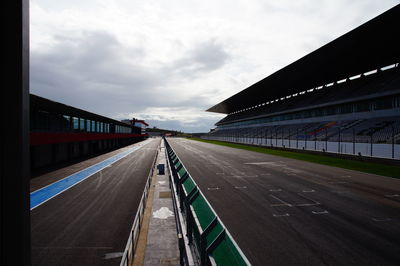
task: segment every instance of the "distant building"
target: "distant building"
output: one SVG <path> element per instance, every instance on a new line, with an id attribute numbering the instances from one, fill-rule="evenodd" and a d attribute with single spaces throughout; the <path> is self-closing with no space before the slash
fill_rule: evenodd
<path id="1" fill-rule="evenodd" d="M 38 169 L 59 163 L 97 154 L 128 145 L 141 141 L 148 137 L 143 131 L 143 126 L 135 126 L 136 124 L 125 123 L 106 117 L 80 109 L 57 102 L 36 95 L 30 94 L 30 143 L 31 165 L 32 169 Z M 145 125 L 144 120 L 138 124 Z"/>
<path id="2" fill-rule="evenodd" d="M 140 120 L 133 118 L 131 120 L 127 119 L 124 119 L 120 121 L 122 122 L 130 125 L 141 129 L 141 133 L 144 134 L 146 131 L 146 127 L 147 127 L 150 125 L 143 120 Z"/>

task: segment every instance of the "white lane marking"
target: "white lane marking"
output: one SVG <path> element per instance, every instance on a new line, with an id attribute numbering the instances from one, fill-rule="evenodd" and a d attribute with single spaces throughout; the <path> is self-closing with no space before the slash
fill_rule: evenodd
<path id="1" fill-rule="evenodd" d="M 170 217 L 174 216 L 174 213 L 166 207 L 161 207 L 160 209 L 154 212 L 153 213 L 153 217 L 159 219 L 166 219 Z"/>
<path id="2" fill-rule="evenodd" d="M 376 222 L 381 222 L 390 221 L 393 219 L 389 218 L 372 218 L 372 220 Z"/>
<path id="3" fill-rule="evenodd" d="M 320 205 L 321 204 L 317 202 L 315 203 L 310 203 L 296 204 L 293 206 L 300 207 L 315 206 Z"/>
<path id="4" fill-rule="evenodd" d="M 291 215 L 287 213 L 284 214 L 273 214 L 273 217 L 288 217 Z"/>
<path id="5" fill-rule="evenodd" d="M 243 164 L 254 165 L 258 165 L 271 164 L 275 164 L 272 162 L 247 162 L 249 163 L 245 163 Z"/>
<path id="6" fill-rule="evenodd" d="M 235 172 L 228 173 L 231 175 L 237 175 L 241 176 L 247 174 L 244 172 L 237 171 Z"/>
<path id="7" fill-rule="evenodd" d="M 391 198 L 394 197 L 400 197 L 400 195 L 398 194 L 388 194 L 383 196 Z"/>
<path id="8" fill-rule="evenodd" d="M 268 191 L 273 192 L 279 192 L 283 190 L 281 189 L 271 189 Z"/>
<path id="9" fill-rule="evenodd" d="M 143 146 L 153 141 L 151 140 L 142 142 L 142 144 L 133 146 L 102 161 L 94 164 L 86 168 L 66 177 L 30 193 L 30 211 L 55 197 L 64 192 L 77 185 L 82 182 L 88 178 L 101 171 L 108 166 L 111 165 L 143 147 Z"/>
<path id="10" fill-rule="evenodd" d="M 317 215 L 324 214 L 328 214 L 329 212 L 325 210 L 325 211 L 316 212 L 318 211 L 312 211 L 312 213 Z"/>
<path id="11" fill-rule="evenodd" d="M 301 207 L 314 206 L 322 204 L 318 202 L 313 199 L 310 198 L 300 193 L 297 193 L 298 196 L 312 202 L 313 203 L 302 203 L 296 204 L 293 206 L 299 207 Z M 309 192 L 316 192 L 313 190 L 309 190 L 311 191 L 306 191 Z"/>
<path id="12" fill-rule="evenodd" d="M 348 193 L 351 191 L 345 190 L 339 190 L 341 191 L 337 190 L 334 190 L 330 192 L 340 194 Z"/>
<path id="13" fill-rule="evenodd" d="M 248 187 L 246 186 L 235 186 L 235 189 L 245 189 Z"/>
<path id="14" fill-rule="evenodd" d="M 281 206 L 284 206 L 293 207 L 293 205 L 279 198 L 274 195 L 271 195 L 269 196 L 279 201 L 280 203 L 281 201 Z M 275 205 L 277 204 L 273 204 L 271 206 Z"/>
<path id="15" fill-rule="evenodd" d="M 315 192 L 315 190 L 302 190 L 303 193 L 311 193 Z"/>
<path id="16" fill-rule="evenodd" d="M 286 173 L 286 175 L 291 176 L 298 176 L 298 174 L 294 173 Z"/>
<path id="17" fill-rule="evenodd" d="M 123 252 L 111 252 L 113 253 L 108 253 L 104 255 L 104 259 L 106 260 L 116 258 L 121 257 L 123 256 Z"/>
<path id="18" fill-rule="evenodd" d="M 257 175 L 225 175 L 225 177 L 242 178 L 254 178 L 259 176 Z"/>
<path id="19" fill-rule="evenodd" d="M 217 187 L 211 187 L 207 188 L 207 190 L 218 190 L 221 188 Z"/>
<path id="20" fill-rule="evenodd" d="M 158 184 L 162 185 L 166 183 L 166 181 L 158 181 Z"/>

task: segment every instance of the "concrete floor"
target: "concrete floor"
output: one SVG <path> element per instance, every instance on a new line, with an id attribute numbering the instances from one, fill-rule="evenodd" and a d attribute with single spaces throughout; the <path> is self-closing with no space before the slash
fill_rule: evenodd
<path id="1" fill-rule="evenodd" d="M 153 266 L 159 265 L 168 266 L 179 266 L 179 257 L 178 240 L 172 200 L 170 187 L 169 186 L 169 171 L 165 168 L 165 173 L 156 175 L 154 196 L 147 241 L 144 263 L 144 265 Z M 158 164 L 162 164 L 166 167 L 165 147 L 162 144 L 158 159 Z"/>

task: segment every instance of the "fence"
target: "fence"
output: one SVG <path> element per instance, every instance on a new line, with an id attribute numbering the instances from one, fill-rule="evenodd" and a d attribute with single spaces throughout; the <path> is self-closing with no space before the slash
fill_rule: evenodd
<path id="1" fill-rule="evenodd" d="M 207 200 L 169 143 L 165 140 L 167 156 L 169 165 L 172 172 L 172 180 L 176 195 L 179 202 L 179 206 L 178 210 L 184 221 L 188 243 L 192 248 L 194 258 L 201 266 L 210 265 L 225 265 L 230 266 L 239 265 L 251 265 L 232 237 Z"/>
<path id="2" fill-rule="evenodd" d="M 331 141 L 324 141 L 308 139 L 296 139 L 274 138 L 252 137 L 222 136 L 203 135 L 201 138 L 206 139 L 224 141 L 247 144 L 271 147 L 280 147 L 305 150 L 317 151 L 363 156 L 367 156 L 381 158 L 400 159 L 400 144 L 376 143 L 371 142 L 367 143 Z"/>

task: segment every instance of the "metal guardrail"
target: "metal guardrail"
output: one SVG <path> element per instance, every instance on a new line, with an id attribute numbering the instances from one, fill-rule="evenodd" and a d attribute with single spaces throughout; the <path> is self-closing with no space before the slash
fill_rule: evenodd
<path id="1" fill-rule="evenodd" d="M 137 212 L 134 219 L 133 225 L 130 232 L 126 246 L 121 261 L 120 266 L 128 266 L 132 265 L 134 255 L 136 250 L 139 234 L 141 227 L 147 199 L 154 171 L 156 161 L 158 154 L 158 148 L 153 160 L 151 169 L 147 179 L 146 183 L 139 205 Z"/>
<path id="2" fill-rule="evenodd" d="M 186 233 L 186 229 L 184 226 L 184 220 L 180 211 L 179 210 L 180 208 L 178 196 L 176 192 L 177 190 L 175 184 L 173 180 L 172 169 L 168 159 L 168 153 L 166 148 L 165 151 L 166 161 L 169 173 L 168 173 L 173 205 L 175 216 L 176 227 L 178 240 L 178 244 L 180 261 L 180 266 L 194 266 L 195 264 L 191 255 L 191 250 L 188 244 L 188 239 Z M 165 139 L 163 143 L 166 143 Z"/>
<path id="3" fill-rule="evenodd" d="M 179 202 L 178 214 L 184 219 L 185 229 L 179 232 L 186 231 L 186 236 L 193 252 L 193 256 L 197 263 L 202 266 L 211 265 L 251 265 L 250 263 L 211 206 L 173 149 L 165 138 L 166 149 L 168 160 L 167 160 L 171 170 L 173 187 Z M 186 265 L 183 260 L 181 258 L 181 265 Z M 183 252 L 188 252 L 181 250 L 181 257 Z"/>

